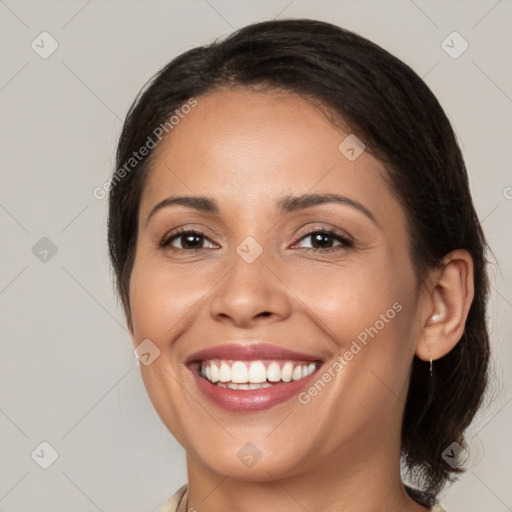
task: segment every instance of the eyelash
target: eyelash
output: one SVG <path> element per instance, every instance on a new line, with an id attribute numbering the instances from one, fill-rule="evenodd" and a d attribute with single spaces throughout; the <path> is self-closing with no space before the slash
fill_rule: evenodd
<path id="1" fill-rule="evenodd" d="M 323 248 L 304 248 L 304 249 L 317 252 L 333 252 L 344 249 L 349 248 L 353 246 L 353 241 L 347 236 L 332 228 L 322 228 L 320 229 L 312 230 L 302 235 L 295 243 L 296 243 L 308 237 L 318 234 L 324 234 L 335 239 L 342 243 L 339 246 L 322 249 Z M 179 229 L 165 237 L 160 244 L 161 248 L 169 248 L 172 250 L 179 251 L 192 252 L 201 250 L 203 248 L 195 249 L 187 249 L 172 247 L 170 245 L 173 241 L 185 235 L 196 235 L 202 238 L 209 240 L 205 233 L 200 231 L 183 228 L 179 228 Z"/>

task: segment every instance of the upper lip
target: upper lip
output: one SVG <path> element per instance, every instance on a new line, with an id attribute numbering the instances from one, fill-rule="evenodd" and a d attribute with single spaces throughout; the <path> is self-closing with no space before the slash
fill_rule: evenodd
<path id="1" fill-rule="evenodd" d="M 215 359 L 250 361 L 265 359 L 278 359 L 308 361 L 317 361 L 321 359 L 317 356 L 298 352 L 268 343 L 244 344 L 232 343 L 228 343 L 201 350 L 192 354 L 185 359 L 185 364 L 199 361 Z"/>

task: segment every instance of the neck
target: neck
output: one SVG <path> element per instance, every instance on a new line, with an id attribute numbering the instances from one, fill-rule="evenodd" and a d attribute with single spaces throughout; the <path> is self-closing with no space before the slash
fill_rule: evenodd
<path id="1" fill-rule="evenodd" d="M 266 481 L 249 481 L 218 474 L 187 454 L 188 483 L 189 487 L 187 508 L 183 502 L 179 510 L 208 510 L 208 512 L 255 512 L 260 510 L 286 512 L 296 512 L 300 510 L 334 510 L 346 512 L 425 512 L 429 510 L 411 499 L 404 489 L 401 481 L 399 453 L 394 445 L 395 457 L 385 446 L 378 452 L 370 450 L 356 459 L 352 458 L 349 453 L 333 453 L 329 460 L 322 459 L 322 463 L 303 472 L 277 477 L 270 467 Z M 359 460 L 358 464 L 342 464 L 343 460 Z"/>

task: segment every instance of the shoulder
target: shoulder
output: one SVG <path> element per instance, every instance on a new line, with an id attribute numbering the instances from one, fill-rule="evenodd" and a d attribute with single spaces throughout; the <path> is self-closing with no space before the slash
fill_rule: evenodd
<path id="1" fill-rule="evenodd" d="M 184 484 L 179 488 L 166 504 L 161 507 L 157 512 L 177 512 L 178 508 L 188 489 L 188 485 Z"/>

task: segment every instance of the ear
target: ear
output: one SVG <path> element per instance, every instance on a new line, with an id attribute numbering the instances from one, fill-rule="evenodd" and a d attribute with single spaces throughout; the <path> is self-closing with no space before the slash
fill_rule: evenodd
<path id="1" fill-rule="evenodd" d="M 427 361 L 440 358 L 450 352 L 463 336 L 467 316 L 474 296 L 474 285 L 473 262 L 472 258 L 468 251 L 460 249 L 451 252 L 443 258 L 441 266 L 433 275 L 433 279 L 429 282 L 427 291 L 422 301 L 421 308 L 422 327 L 415 354 L 421 359 Z"/>

